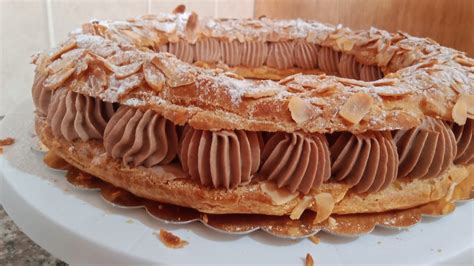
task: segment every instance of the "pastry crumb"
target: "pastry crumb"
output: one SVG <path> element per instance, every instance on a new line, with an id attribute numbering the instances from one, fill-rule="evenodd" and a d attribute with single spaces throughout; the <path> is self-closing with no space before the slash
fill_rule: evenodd
<path id="1" fill-rule="evenodd" d="M 159 233 L 157 232 L 152 233 L 155 234 L 166 247 L 175 249 L 182 248 L 190 243 L 186 242 L 188 241 L 183 240 L 177 236 L 173 234 L 172 233 L 162 229 L 160 229 Z"/>
<path id="2" fill-rule="evenodd" d="M 9 138 L 1 139 L 0 140 L 0 155 L 3 154 L 4 150 L 3 148 L 4 146 L 8 146 L 13 144 L 15 143 L 15 139 L 8 137 Z"/>
<path id="3" fill-rule="evenodd" d="M 320 242 L 320 238 L 315 235 L 308 237 L 309 240 L 315 244 L 319 244 Z"/>
<path id="4" fill-rule="evenodd" d="M 15 139 L 8 137 L 9 138 L 1 139 L 0 140 L 0 146 L 6 146 L 11 145 L 15 143 Z"/>
<path id="5" fill-rule="evenodd" d="M 134 222 L 134 221 L 130 219 L 126 221 L 126 223 L 131 224 L 135 223 Z"/>
<path id="6" fill-rule="evenodd" d="M 305 262 L 305 266 L 314 266 L 314 260 L 310 253 L 307 253 L 306 255 Z"/>
<path id="7" fill-rule="evenodd" d="M 381 241 L 377 241 L 378 246 L 379 245 L 383 243 Z"/>

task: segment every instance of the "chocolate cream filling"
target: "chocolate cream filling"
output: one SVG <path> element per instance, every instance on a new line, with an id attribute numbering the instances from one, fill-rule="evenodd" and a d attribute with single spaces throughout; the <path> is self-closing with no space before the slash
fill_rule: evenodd
<path id="1" fill-rule="evenodd" d="M 207 131 L 199 130 L 186 126 L 183 132 L 175 125 L 152 110 L 143 111 L 132 107 L 122 106 L 115 112 L 112 104 L 60 88 L 54 94 L 48 109 L 47 119 L 54 135 L 72 141 L 76 140 L 103 139 L 105 150 L 113 158 L 122 160 L 125 165 L 151 167 L 170 163 L 178 156 L 183 170 L 194 180 L 202 185 L 217 188 L 231 189 L 249 183 L 254 176 L 275 182 L 279 188 L 285 187 L 292 192 L 298 191 L 305 194 L 331 179 L 338 182 L 344 182 L 352 186 L 354 191 L 358 193 L 376 192 L 382 190 L 388 186 L 398 177 L 424 178 L 437 176 L 447 169 L 453 162 L 462 164 L 473 163 L 474 123 L 470 120 L 463 126 L 453 126 L 453 132 L 447 124 L 440 120 L 428 118 L 417 128 L 393 132 L 393 138 L 391 132 L 368 132 L 361 134 L 354 134 L 343 132 L 328 135 L 329 143 L 325 135 L 320 134 L 288 133 L 283 132 L 267 133 L 265 142 L 261 132 L 253 132 L 237 130 Z"/>
<path id="2" fill-rule="evenodd" d="M 453 162 L 457 153 L 457 148 L 456 139 L 452 131 L 445 122 L 432 118 L 426 118 L 419 127 L 408 130 L 400 130 L 394 133 L 394 139 L 397 146 L 400 162 L 398 172 L 398 177 L 425 178 L 437 176 L 448 168 Z"/>
<path id="3" fill-rule="evenodd" d="M 356 79 L 366 81 L 371 81 L 383 78 L 384 74 L 379 66 L 373 65 L 367 65 L 358 62 L 353 55 L 343 53 L 339 51 L 336 51 L 329 47 L 321 47 L 313 43 L 310 43 L 302 39 L 278 42 L 266 42 L 258 41 L 240 42 L 236 40 L 230 41 L 223 41 L 213 38 L 201 38 L 194 44 L 189 43 L 182 39 L 160 46 L 159 51 L 168 52 L 175 55 L 179 59 L 187 63 L 200 62 L 214 64 L 220 61 L 232 67 L 237 66 L 254 67 L 254 68 L 266 66 L 278 69 L 290 69 L 295 67 L 303 69 L 320 69 L 326 73 L 346 78 Z"/>
<path id="4" fill-rule="evenodd" d="M 186 125 L 181 141 L 179 156 L 183 170 L 190 175 L 192 179 L 206 186 L 212 186 L 216 188 L 234 188 L 239 185 L 248 183 L 259 168 L 261 151 L 261 142 L 259 133 L 238 130 L 230 131 L 216 131 L 218 132 L 197 130 Z"/>
<path id="5" fill-rule="evenodd" d="M 337 133 L 329 138 L 333 140 L 330 147 L 332 166 L 332 178 L 338 181 L 342 181 L 352 186 L 355 191 L 359 193 L 370 192 L 375 192 L 383 189 L 390 185 L 397 178 L 398 156 L 396 146 L 389 132 L 370 132 L 362 134 L 352 134 L 345 132 L 343 133 Z"/>
<path id="6" fill-rule="evenodd" d="M 151 110 L 141 111 L 141 110 L 125 106 L 121 106 L 110 120 L 105 129 L 104 138 L 104 147 L 108 154 L 117 159 L 122 159 L 123 163 L 127 165 L 151 167 L 158 164 L 166 164 L 171 162 L 175 157 L 178 151 L 178 136 L 176 126 L 170 121 Z"/>
<path id="7" fill-rule="evenodd" d="M 64 89 L 60 89 L 55 92 L 53 96 L 47 112 L 47 120 L 52 128 L 52 132 L 55 137 L 63 137 L 69 141 L 73 141 L 77 139 L 84 141 L 91 139 L 102 139 L 107 123 L 114 113 L 113 104 L 104 102 L 96 98 L 83 95 Z"/>
<path id="8" fill-rule="evenodd" d="M 299 191 L 306 194 L 313 188 L 319 187 L 322 183 L 330 178 L 331 174 L 330 158 L 328 144 L 325 137 L 320 134 L 314 134 L 307 136 L 301 133 L 286 133 L 280 132 L 274 134 L 265 144 L 262 155 L 262 165 L 260 173 L 269 180 L 276 182 L 278 187 L 285 187 L 292 192 Z"/>
<path id="9" fill-rule="evenodd" d="M 468 118 L 465 124 L 461 126 L 454 123 L 453 122 L 452 129 L 457 142 L 457 154 L 454 160 L 455 164 L 474 164 L 474 120 Z"/>

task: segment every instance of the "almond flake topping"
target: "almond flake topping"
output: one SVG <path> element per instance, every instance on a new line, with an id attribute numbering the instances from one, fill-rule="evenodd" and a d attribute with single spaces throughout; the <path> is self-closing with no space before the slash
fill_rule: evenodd
<path id="1" fill-rule="evenodd" d="M 332 194 L 328 193 L 321 193 L 313 197 L 315 198 L 316 208 L 317 213 L 315 218 L 313 222 L 313 224 L 317 224 L 322 222 L 326 220 L 330 215 L 335 205 L 335 202 L 333 197 Z"/>
<path id="2" fill-rule="evenodd" d="M 299 193 L 297 192 L 292 193 L 290 192 L 286 189 L 279 189 L 274 183 L 270 182 L 264 182 L 260 184 L 260 186 L 261 190 L 270 197 L 273 203 L 277 205 L 282 205 L 287 203 L 293 200 L 298 197 Z"/>
<path id="3" fill-rule="evenodd" d="M 342 107 L 339 113 L 339 115 L 345 119 L 353 124 L 358 124 L 363 118 L 370 110 L 370 109 L 373 104 L 373 98 L 368 95 L 364 93 L 356 93 L 350 97 Z"/>
<path id="4" fill-rule="evenodd" d="M 293 220 L 298 220 L 306 209 L 313 203 L 314 199 L 313 197 L 309 196 L 304 196 L 302 200 L 298 202 L 298 203 L 292 211 L 290 215 L 290 219 Z"/>
<path id="5" fill-rule="evenodd" d="M 290 98 L 288 106 L 291 114 L 292 119 L 298 124 L 302 124 L 309 120 L 310 118 L 310 114 L 312 107 L 311 103 L 309 103 L 306 101 L 300 98 L 295 96 L 295 97 Z"/>
<path id="6" fill-rule="evenodd" d="M 459 125 L 464 125 L 466 122 L 467 118 L 474 118 L 474 95 L 470 95 L 462 94 L 458 97 L 458 99 L 452 110 L 452 117 L 455 122 Z"/>

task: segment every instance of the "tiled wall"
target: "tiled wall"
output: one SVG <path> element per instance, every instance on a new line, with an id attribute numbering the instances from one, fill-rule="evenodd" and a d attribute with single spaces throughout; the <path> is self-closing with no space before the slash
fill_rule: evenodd
<path id="1" fill-rule="evenodd" d="M 62 41 L 66 37 L 68 32 L 78 27 L 83 23 L 92 19 L 122 19 L 147 13 L 170 12 L 179 4 L 185 4 L 188 10 L 196 11 L 200 16 L 229 17 L 251 17 L 254 13 L 254 0 L 183 0 L 179 1 L 163 0 L 0 0 L 0 115 L 4 115 L 14 106 L 30 95 L 34 69 L 30 62 L 30 56 L 37 51 L 53 46 Z"/>

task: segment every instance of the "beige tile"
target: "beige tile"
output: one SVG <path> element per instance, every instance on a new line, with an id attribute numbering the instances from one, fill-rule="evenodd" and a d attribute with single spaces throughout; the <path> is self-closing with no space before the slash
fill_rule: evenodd
<path id="1" fill-rule="evenodd" d="M 51 2 L 52 17 L 56 43 L 59 43 L 66 38 L 69 32 L 81 26 L 85 22 L 95 19 L 101 20 L 106 19 L 114 20 L 121 19 L 126 19 L 147 13 L 147 0 L 80 0 L 76 1 L 68 0 L 47 0 Z"/>
<path id="2" fill-rule="evenodd" d="M 30 92 L 32 83 L 34 68 L 30 63 L 30 56 L 37 51 L 49 48 L 46 9 L 45 0 L 28 1 L 0 0 L 0 115 L 4 114 L 25 98 L 32 96 Z"/>
<path id="3" fill-rule="evenodd" d="M 216 13 L 217 9 L 216 0 L 184 0 L 180 1 L 164 0 L 151 0 L 151 13 L 158 13 L 163 12 L 167 13 L 171 12 L 178 5 L 183 3 L 186 7 L 186 11 L 192 11 L 196 12 L 199 16 L 214 17 Z"/>
<path id="4" fill-rule="evenodd" d="M 234 0 L 217 0 L 217 17 L 226 18 L 250 18 L 254 16 L 254 10 L 255 0 L 242 0 L 238 1 Z"/>

